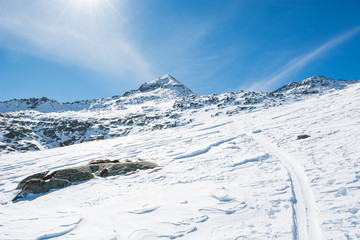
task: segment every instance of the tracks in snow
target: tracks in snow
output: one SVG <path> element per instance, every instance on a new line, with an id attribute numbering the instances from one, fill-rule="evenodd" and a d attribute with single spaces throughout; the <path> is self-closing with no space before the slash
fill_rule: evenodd
<path id="1" fill-rule="evenodd" d="M 247 133 L 247 135 L 251 137 L 255 140 L 271 155 L 278 159 L 286 168 L 290 178 L 292 184 L 293 190 L 295 207 L 294 226 L 294 234 L 296 239 L 304 240 L 311 239 L 321 239 L 321 233 L 320 226 L 318 222 L 318 211 L 310 185 L 308 183 L 306 176 L 302 167 L 298 164 L 296 160 L 288 154 L 277 147 L 267 140 L 262 134 L 258 132 L 254 133 Z"/>

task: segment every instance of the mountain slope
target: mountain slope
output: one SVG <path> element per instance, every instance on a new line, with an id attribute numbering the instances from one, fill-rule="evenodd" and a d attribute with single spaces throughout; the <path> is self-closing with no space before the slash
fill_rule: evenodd
<path id="1" fill-rule="evenodd" d="M 212 111 L 212 117 L 222 115 L 232 115 L 257 109 L 267 108 L 305 99 L 311 93 L 320 95 L 332 90 L 343 88 L 356 81 L 350 81 L 327 79 L 323 77 L 313 77 L 298 83 L 288 84 L 272 93 L 258 92 L 247 92 L 243 91 L 208 95 L 195 95 L 191 90 L 169 75 L 165 75 L 142 85 L 138 89 L 127 92 L 121 96 L 115 96 L 103 99 L 78 101 L 71 103 L 61 103 L 46 98 L 14 100 L 0 102 L 0 127 L 0 152 L 5 153 L 16 151 L 24 152 L 31 150 L 39 150 L 65 146 L 84 142 L 124 136 L 131 133 L 164 129 L 185 125 L 193 121 L 192 115 L 198 112 Z"/>
<path id="2" fill-rule="evenodd" d="M 218 108 L 193 113 L 193 121 L 183 126 L 151 132 L 141 132 L 118 138 L 85 143 L 42 151 L 2 155 L 0 161 L 1 174 L 0 179 L 0 239 L 23 239 L 25 231 L 28 239 L 144 239 L 211 239 L 357 239 L 360 234 L 360 211 L 359 166 L 360 152 L 358 146 L 360 139 L 360 84 L 355 84 L 345 89 L 271 108 L 245 112 L 239 114 L 214 116 Z M 157 171 L 140 171 L 130 175 L 95 179 L 42 195 L 35 195 L 24 200 L 12 203 L 11 199 L 16 195 L 15 187 L 24 177 L 37 172 L 60 169 L 69 166 L 80 165 L 96 159 L 123 159 L 127 158 L 141 158 L 155 162 L 163 168 Z M 307 139 L 295 140 L 301 134 L 311 135 Z M 220 110 L 224 112 L 234 109 L 231 104 Z"/>

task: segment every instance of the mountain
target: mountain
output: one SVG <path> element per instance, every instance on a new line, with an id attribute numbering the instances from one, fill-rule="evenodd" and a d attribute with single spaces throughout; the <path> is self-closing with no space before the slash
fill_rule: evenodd
<path id="1" fill-rule="evenodd" d="M 165 75 L 154 80 L 142 84 L 138 89 L 127 92 L 121 96 L 115 96 L 108 98 L 70 102 L 61 103 L 55 100 L 49 99 L 45 97 L 40 98 L 20 99 L 14 99 L 7 101 L 0 102 L 0 112 L 11 112 L 25 110 L 34 110 L 47 113 L 52 112 L 77 111 L 116 107 L 120 105 L 133 104 L 137 104 L 152 100 L 161 99 L 177 98 L 193 94 L 193 92 L 170 75 Z"/>
<path id="2" fill-rule="evenodd" d="M 170 75 L 165 75 L 156 79 L 145 83 L 140 86 L 139 89 L 130 91 L 131 92 L 127 92 L 122 96 L 126 96 L 147 92 L 151 92 L 152 94 L 150 95 L 157 95 L 161 92 L 164 96 L 164 92 L 168 94 L 165 95 L 178 97 L 181 96 L 186 96 L 193 93 L 190 89 L 185 86 Z"/>
<path id="3" fill-rule="evenodd" d="M 321 76 L 309 78 L 297 83 L 288 83 L 281 88 L 271 93 L 261 92 L 248 92 L 242 91 L 219 94 L 203 95 L 196 94 L 170 75 L 166 75 L 143 84 L 137 89 L 127 92 L 120 96 L 98 99 L 63 103 L 47 98 L 16 99 L 0 102 L 0 152 L 5 153 L 17 151 L 24 152 L 30 150 L 40 150 L 65 146 L 84 142 L 124 136 L 132 133 L 157 130 L 181 126 L 192 122 L 194 114 L 198 112 L 212 112 L 212 117 L 225 115 L 229 116 L 259 109 L 268 108 L 296 101 L 300 101 L 309 94 L 324 94 L 329 91 L 345 88 L 348 84 L 353 84 L 357 81 L 350 81 L 329 79 Z"/>
<path id="4" fill-rule="evenodd" d="M 78 111 L 88 109 L 93 101 L 89 100 L 77 101 L 71 103 L 67 102 L 65 103 L 61 103 L 55 100 L 46 98 L 45 96 L 41 98 L 18 99 L 14 99 L 6 101 L 0 102 L 0 112 L 12 112 L 24 110 L 35 110 L 41 112 L 51 112 L 72 111 Z"/>
<path id="5" fill-rule="evenodd" d="M 2 113 L 1 126 L 6 126 L 9 130 L 2 128 L 2 135 L 21 127 L 26 137 L 11 138 L 0 158 L 0 239 L 228 239 L 359 239 L 360 219 L 360 162 L 360 122 L 360 83 L 351 83 L 340 89 L 327 85 L 316 93 L 290 93 L 286 91 L 273 93 L 239 92 L 203 96 L 193 94 L 155 99 L 156 95 L 137 102 L 136 94 L 151 96 L 153 90 L 139 91 L 129 98 L 125 96 L 105 99 L 97 103 L 99 107 L 80 111 L 44 112 L 33 110 Z M 60 172 L 70 168 L 82 168 L 92 160 L 115 161 L 130 165 L 134 162 L 156 163 L 157 168 L 139 170 L 117 176 L 90 175 L 90 180 L 78 182 L 62 189 L 53 189 L 44 194 L 32 194 L 12 202 L 19 192 L 16 188 L 27 176 L 38 174 L 27 183 L 48 185 L 49 180 L 39 176 L 50 171 L 62 181 Z M 107 137 L 123 128 L 129 128 L 129 132 L 119 137 L 76 144 L 75 139 L 71 146 L 55 147 L 70 136 L 86 139 L 90 134 Z M 51 148 L 47 150 L 23 152 L 15 148 L 29 139 L 40 146 Z M 50 144 L 51 138 L 50 131 L 61 139 Z M 10 147 L 19 152 L 3 154 Z"/>
<path id="6" fill-rule="evenodd" d="M 336 80 L 331 78 L 327 78 L 323 76 L 315 76 L 306 79 L 298 83 L 296 82 L 290 82 L 286 84 L 280 88 L 274 91 L 274 93 L 297 94 L 312 94 L 321 93 L 328 90 L 333 89 L 331 90 L 341 89 L 349 85 L 350 84 L 356 83 L 356 81 L 350 80 Z"/>

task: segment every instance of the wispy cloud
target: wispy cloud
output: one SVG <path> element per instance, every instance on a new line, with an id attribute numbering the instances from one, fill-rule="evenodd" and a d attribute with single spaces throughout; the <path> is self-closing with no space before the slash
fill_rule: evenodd
<path id="1" fill-rule="evenodd" d="M 128 81 L 130 75 L 136 79 L 148 80 L 152 78 L 150 64 L 136 46 L 132 42 L 127 31 L 124 26 L 126 13 L 118 12 L 122 10 L 120 4 L 115 7 L 107 0 L 71 0 L 67 1 L 61 0 L 48 1 L 30 0 L 25 2 L 14 0 L 0 3 L 0 33 L 2 37 L 0 44 L 4 47 L 12 48 L 44 58 L 76 65 L 98 71 L 112 74 Z"/>
<path id="2" fill-rule="evenodd" d="M 340 35 L 333 38 L 324 44 L 310 52 L 304 55 L 302 55 L 291 60 L 283 67 L 277 71 L 273 73 L 269 77 L 257 82 L 253 83 L 248 89 L 253 90 L 261 90 L 265 91 L 270 90 L 276 85 L 284 81 L 285 79 L 298 71 L 309 63 L 316 58 L 322 55 L 358 34 L 360 31 L 360 26 L 358 26 Z"/>

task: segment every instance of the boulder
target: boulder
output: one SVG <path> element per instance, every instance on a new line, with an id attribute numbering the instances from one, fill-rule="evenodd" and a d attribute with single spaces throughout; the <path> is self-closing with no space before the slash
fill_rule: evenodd
<path id="1" fill-rule="evenodd" d="M 106 163 L 118 163 L 121 161 L 117 160 L 111 160 L 108 159 L 104 160 L 93 160 L 89 162 L 89 165 L 95 164 Z"/>
<path id="2" fill-rule="evenodd" d="M 16 188 L 17 189 L 22 189 L 24 185 L 25 185 L 28 180 L 35 179 L 39 178 L 42 179 L 49 173 L 49 171 L 45 171 L 43 172 L 37 173 L 27 177 L 20 182 Z"/>
<path id="3" fill-rule="evenodd" d="M 123 174 L 125 174 L 129 172 L 133 172 L 137 170 L 150 169 L 157 167 L 158 165 L 155 164 L 150 162 L 144 161 L 140 161 L 142 162 L 130 162 L 120 163 L 110 164 L 106 166 L 107 167 L 102 169 L 107 169 L 104 173 L 101 169 L 101 176 L 99 173 L 99 176 L 105 177 Z"/>
<path id="4" fill-rule="evenodd" d="M 118 160 L 92 160 L 89 164 L 71 168 L 60 169 L 49 174 L 49 171 L 46 171 L 28 176 L 19 183 L 16 189 L 21 189 L 21 192 L 12 200 L 14 201 L 18 199 L 23 198 L 31 194 L 38 194 L 45 193 L 53 189 L 57 189 L 66 187 L 78 182 L 80 182 L 95 178 L 95 176 L 105 177 L 124 174 L 144 169 L 151 169 L 159 166 L 157 164 L 138 159 L 140 161 L 133 162 L 129 160 L 125 162 L 121 162 Z"/>
<path id="5" fill-rule="evenodd" d="M 37 178 L 35 179 L 28 180 L 22 188 L 22 191 L 12 200 L 14 201 L 20 198 L 24 198 L 30 194 L 38 194 L 45 193 L 53 189 L 57 189 L 66 187 L 71 185 L 72 183 L 67 180 L 53 178 L 48 181 L 45 181 L 41 179 Z"/>
<path id="6" fill-rule="evenodd" d="M 303 135 L 298 135 L 297 138 L 297 140 L 309 138 L 310 136 L 306 134 L 301 134 Z"/>
<path id="7" fill-rule="evenodd" d="M 72 168 L 68 168 L 60 170 L 55 171 L 54 174 L 51 174 L 52 177 L 51 178 L 63 179 L 68 180 L 68 181 L 73 183 L 75 182 L 79 182 L 88 180 L 94 178 L 94 176 L 91 169 L 88 165 L 84 165 L 86 166 L 81 166 Z"/>

